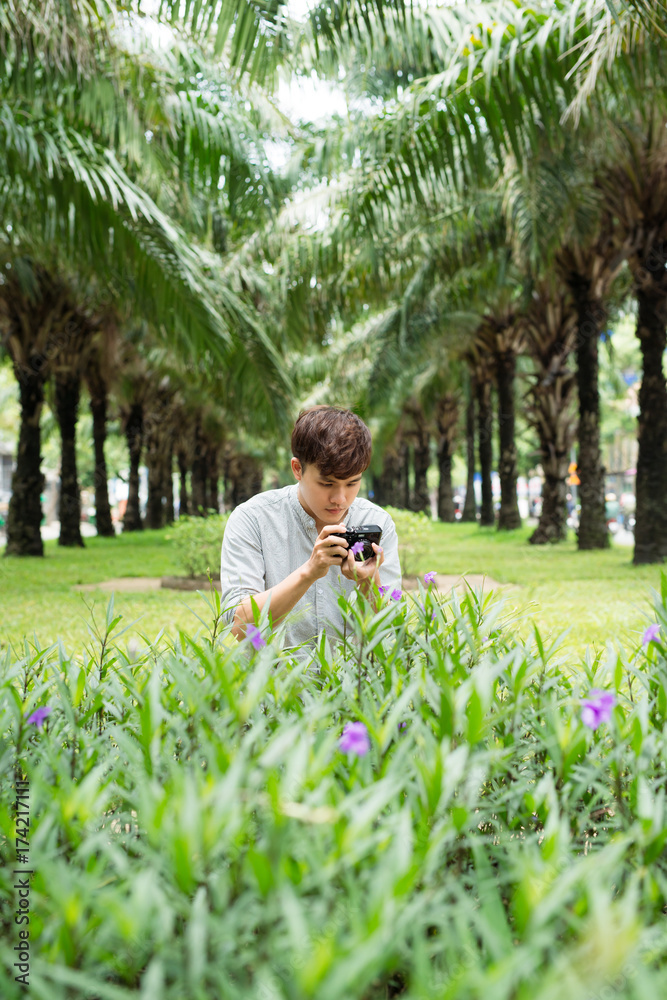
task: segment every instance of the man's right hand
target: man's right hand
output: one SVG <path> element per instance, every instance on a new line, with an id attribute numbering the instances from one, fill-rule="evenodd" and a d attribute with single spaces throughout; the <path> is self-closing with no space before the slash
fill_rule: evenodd
<path id="1" fill-rule="evenodd" d="M 332 525 L 327 525 L 323 527 L 318 536 L 307 564 L 309 574 L 314 580 L 324 577 L 332 566 L 341 566 L 342 560 L 348 553 L 348 544 L 343 538 L 346 528 L 344 523 Z"/>

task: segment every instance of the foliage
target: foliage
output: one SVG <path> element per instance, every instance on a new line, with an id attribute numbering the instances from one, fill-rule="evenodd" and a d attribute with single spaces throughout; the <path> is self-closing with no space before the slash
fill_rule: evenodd
<path id="1" fill-rule="evenodd" d="M 399 542 L 399 555 L 402 573 L 406 575 L 415 574 L 428 552 L 431 543 L 430 520 L 424 512 L 414 512 L 388 506 L 386 510 L 391 516 L 395 524 Z"/>
<path id="2" fill-rule="evenodd" d="M 386 599 L 375 614 L 364 602 L 345 605 L 346 637 L 297 656 L 284 652 L 259 619 L 266 643 L 232 642 L 219 630 L 220 608 L 213 597 L 209 632 L 146 646 L 124 645 L 112 601 L 104 623 L 92 626 L 86 652 L 74 657 L 61 645 L 4 656 L 0 694 L 0 755 L 5 790 L 21 775 L 30 782 L 31 990 L 36 996 L 159 997 L 377 998 L 393 996 L 548 1000 L 566 994 L 575 1000 L 612 988 L 619 999 L 664 995 L 667 978 L 663 912 L 667 899 L 667 869 L 664 776 L 667 712 L 667 580 L 656 597 L 658 638 L 644 649 L 612 651 L 573 670 L 536 632 L 528 643 L 517 641 L 499 603 L 470 594 L 443 603 L 422 586 L 416 601 Z M 2 997 L 20 996 L 13 974 L 14 805 L 5 794 L 0 816 L 3 856 Z M 595 687 L 615 693 L 612 717 L 593 732 L 581 722 L 581 701 Z M 372 749 L 363 757 L 342 753 L 337 744 L 344 726 L 355 721 L 366 725 Z M 52 709 L 41 729 L 26 721 L 39 705 Z"/>
<path id="3" fill-rule="evenodd" d="M 229 514 L 210 513 L 208 517 L 190 516 L 181 517 L 170 529 L 168 534 L 173 540 L 176 553 L 176 559 L 182 569 L 192 577 L 209 573 L 212 577 L 219 577 L 221 547 L 224 530 Z"/>

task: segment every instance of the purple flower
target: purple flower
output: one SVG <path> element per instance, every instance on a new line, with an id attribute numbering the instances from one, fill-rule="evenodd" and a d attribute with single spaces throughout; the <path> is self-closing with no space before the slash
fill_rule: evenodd
<path id="1" fill-rule="evenodd" d="M 417 602 L 425 616 L 427 613 L 425 606 L 421 602 Z M 432 610 L 431 617 L 431 621 L 435 620 L 436 616 L 436 612 Z"/>
<path id="2" fill-rule="evenodd" d="M 266 641 L 263 637 L 259 628 L 254 625 L 248 625 L 246 631 L 246 635 L 256 651 L 266 646 Z"/>
<path id="3" fill-rule="evenodd" d="M 407 728 L 408 724 L 410 724 L 406 721 L 402 721 L 404 722 L 400 722 L 398 727 L 399 731 L 403 730 L 403 729 Z"/>
<path id="4" fill-rule="evenodd" d="M 427 587 L 431 585 L 437 575 L 437 571 L 430 571 L 424 575 L 424 583 Z"/>
<path id="5" fill-rule="evenodd" d="M 603 722 L 609 722 L 612 708 L 615 703 L 615 696 L 612 692 L 604 691 L 597 689 L 592 689 L 589 693 L 588 697 L 582 701 L 582 707 L 581 718 L 583 723 L 590 728 L 594 730 Z"/>
<path id="6" fill-rule="evenodd" d="M 379 592 L 381 596 L 383 596 L 388 592 L 389 588 L 388 586 L 380 586 L 379 588 Z"/>
<path id="7" fill-rule="evenodd" d="M 339 747 L 343 752 L 350 753 L 354 753 L 358 756 L 364 756 L 370 749 L 370 742 L 365 724 L 361 722 L 353 722 L 345 725 L 342 735 L 339 741 Z"/>
<path id="8" fill-rule="evenodd" d="M 394 589 L 391 593 L 391 599 L 397 601 L 401 599 L 403 595 L 402 596 L 402 591 L 399 589 Z"/>
<path id="9" fill-rule="evenodd" d="M 27 723 L 34 724 L 40 729 L 47 716 L 51 713 L 52 709 L 46 705 L 35 710 L 27 719 Z"/>
<path id="10" fill-rule="evenodd" d="M 362 553 L 364 548 L 364 543 L 360 540 L 353 544 L 350 549 L 350 551 L 355 557 L 358 553 Z"/>
<path id="11" fill-rule="evenodd" d="M 654 623 L 649 625 L 645 631 L 643 637 L 643 645 L 646 646 L 651 642 L 658 641 L 658 636 L 660 632 L 660 624 Z"/>

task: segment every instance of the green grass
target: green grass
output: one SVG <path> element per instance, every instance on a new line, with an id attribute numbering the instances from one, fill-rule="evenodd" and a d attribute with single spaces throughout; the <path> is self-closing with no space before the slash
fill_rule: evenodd
<path id="1" fill-rule="evenodd" d="M 87 538 L 85 549 L 63 549 L 54 541 L 45 542 L 45 558 L 0 558 L 0 589 L 2 593 L 2 613 L 0 621 L 0 645 L 20 642 L 23 636 L 36 637 L 44 647 L 60 636 L 69 648 L 88 639 L 87 623 L 91 618 L 89 607 L 94 607 L 95 617 L 104 620 L 104 611 L 111 595 L 105 591 L 80 592 L 71 589 L 78 584 L 89 584 L 124 577 L 157 577 L 180 574 L 180 570 L 175 560 L 173 546 L 166 531 L 147 531 L 119 536 L 113 539 Z M 171 631 L 180 626 L 194 632 L 200 624 L 185 603 L 200 612 L 204 605 L 196 592 L 165 590 L 145 592 L 124 592 L 115 594 L 115 612 L 123 615 L 123 625 L 138 620 L 132 631 L 142 632 L 152 639 L 167 625 Z"/>
<path id="2" fill-rule="evenodd" d="M 527 542 L 529 527 L 508 534 L 464 524 L 433 524 L 430 553 L 419 569 L 423 572 L 433 569 L 446 574 L 481 573 L 511 587 L 505 591 L 509 611 L 522 618 L 522 633 L 535 621 L 543 635 L 554 637 L 570 628 L 565 645 L 582 652 L 588 644 L 603 649 L 608 640 L 618 640 L 629 646 L 637 643 L 651 613 L 651 588 L 659 589 L 661 566 L 633 567 L 631 548 L 616 546 L 603 552 L 579 553 L 574 538 L 558 546 L 530 546 Z M 88 606 L 93 605 L 95 615 L 101 617 L 110 595 L 100 590 L 82 594 L 72 589 L 75 584 L 100 582 L 117 577 L 156 577 L 180 573 L 168 531 L 146 532 L 109 539 L 88 538 L 84 550 L 61 549 L 55 542 L 47 542 L 45 559 L 0 558 L 0 590 L 2 594 L 0 644 L 21 642 L 23 636 L 35 637 L 45 646 L 60 636 L 68 647 L 87 639 Z M 201 625 L 193 614 L 207 611 L 197 593 L 162 590 L 116 593 L 115 608 L 126 624 L 137 621 L 133 629 L 153 639 L 163 627 L 173 632 L 178 626 L 193 632 Z"/>
<path id="3" fill-rule="evenodd" d="M 583 651 L 588 644 L 600 649 L 612 638 L 630 646 L 638 642 L 652 612 L 651 589 L 660 589 L 661 566 L 657 565 L 636 567 L 632 565 L 633 548 L 615 545 L 604 551 L 582 552 L 577 551 L 575 532 L 570 532 L 568 541 L 555 546 L 531 546 L 527 540 L 533 529 L 528 527 L 511 532 L 499 532 L 492 528 L 485 529 L 473 524 L 437 525 L 432 528 L 434 536 L 429 568 L 444 573 L 483 573 L 502 584 L 513 585 L 505 593 L 510 608 L 527 617 L 524 629 L 534 620 L 543 635 L 555 636 L 569 629 L 564 644 Z"/>

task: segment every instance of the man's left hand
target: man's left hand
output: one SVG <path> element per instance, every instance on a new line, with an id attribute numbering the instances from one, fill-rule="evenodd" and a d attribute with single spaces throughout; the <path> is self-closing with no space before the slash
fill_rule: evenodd
<path id="1" fill-rule="evenodd" d="M 341 569 L 342 574 L 348 579 L 360 582 L 372 579 L 375 575 L 384 561 L 384 556 L 382 547 L 373 542 L 371 542 L 375 555 L 363 562 L 356 561 L 354 556 L 350 550 L 342 562 Z"/>

